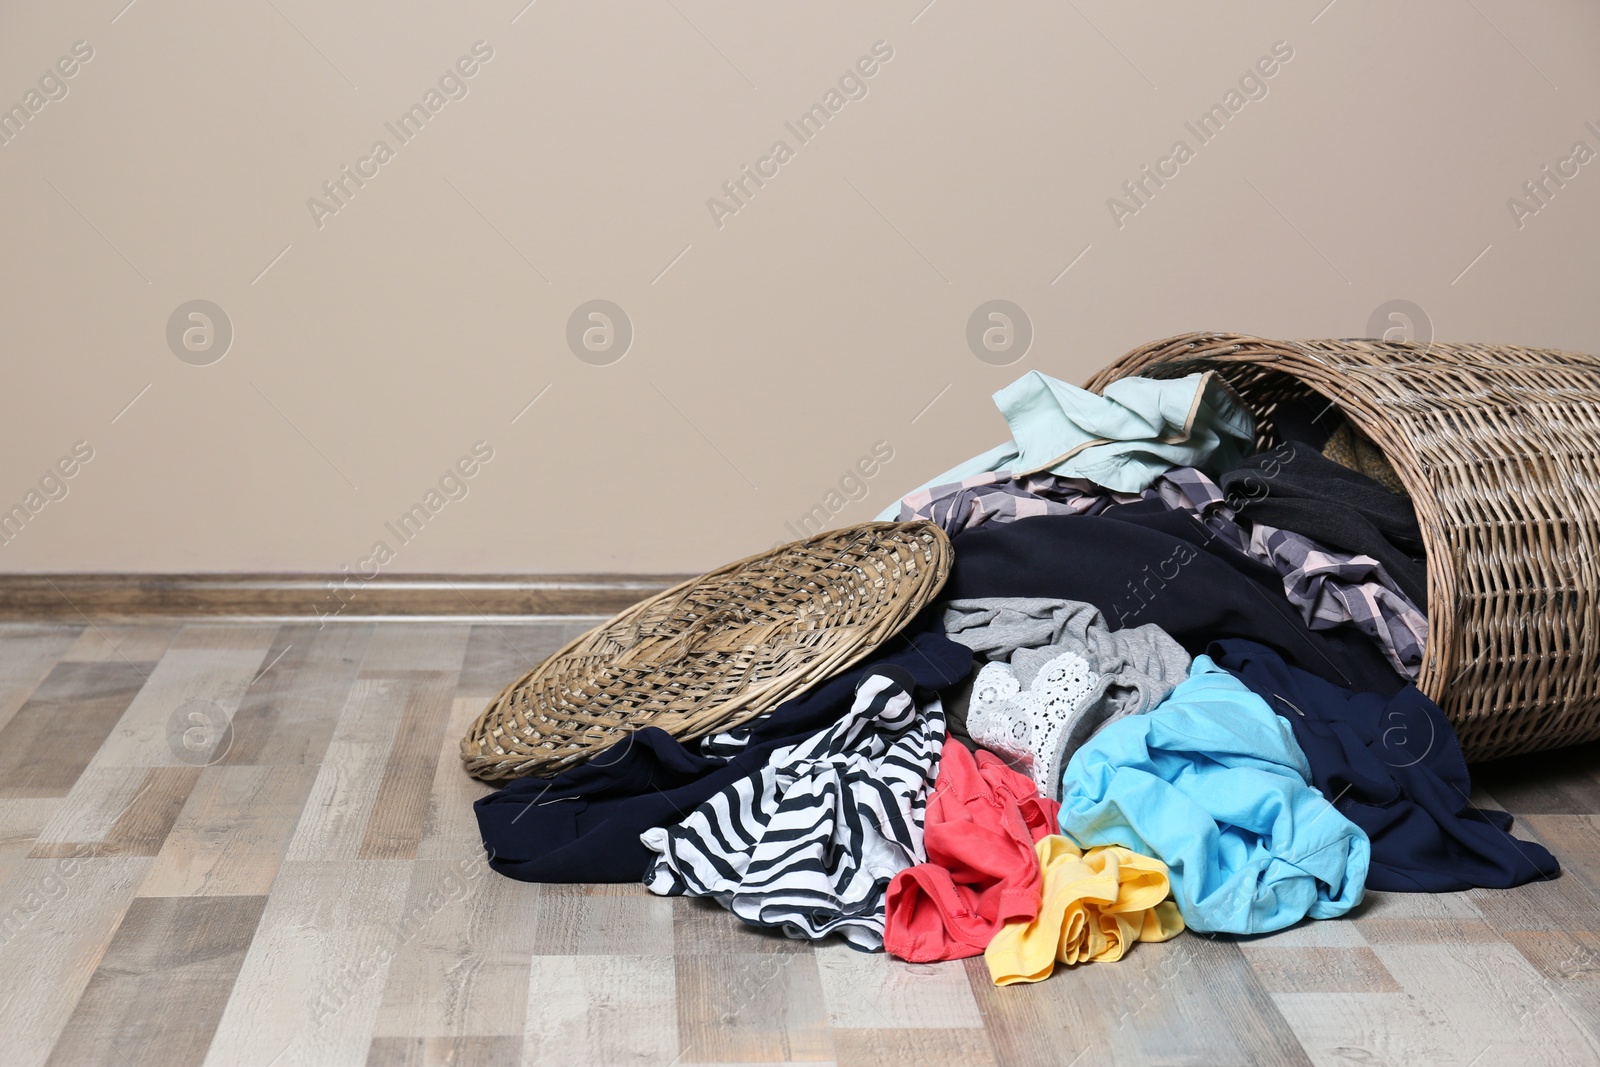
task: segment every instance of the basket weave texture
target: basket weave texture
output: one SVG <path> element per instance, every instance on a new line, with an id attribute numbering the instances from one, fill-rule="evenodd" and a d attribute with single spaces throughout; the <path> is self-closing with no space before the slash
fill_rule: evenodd
<path id="1" fill-rule="evenodd" d="M 1095 392 L 1125 376 L 1174 377 L 1206 369 L 1218 371 L 1257 415 L 1260 446 L 1276 443 L 1271 414 L 1280 400 L 1311 394 L 1323 396 L 1384 451 L 1415 504 L 1428 555 L 1428 640 L 1418 685 L 1450 716 L 1468 760 L 1483 760 L 1600 738 L 1600 359 L 1584 354 L 1487 344 L 1418 344 L 1364 340 L 1278 341 L 1228 334 L 1187 334 L 1137 348 L 1093 377 L 1087 387 Z"/>
<path id="2" fill-rule="evenodd" d="M 583 635 L 502 691 L 476 720 L 460 744 L 466 771 L 485 780 L 554 774 L 597 754 L 636 729 L 654 725 L 685 741 L 737 726 L 861 659 L 899 631 L 937 595 L 949 573 L 952 557 L 948 538 L 936 524 L 922 522 L 868 523 L 828 532 L 730 564 L 643 601 Z"/>

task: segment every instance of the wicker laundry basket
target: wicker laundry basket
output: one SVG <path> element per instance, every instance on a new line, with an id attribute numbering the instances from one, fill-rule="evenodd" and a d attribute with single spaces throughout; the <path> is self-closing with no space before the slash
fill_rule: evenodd
<path id="1" fill-rule="evenodd" d="M 1276 341 L 1228 334 L 1187 334 L 1139 347 L 1094 376 L 1087 387 L 1097 393 L 1113 380 L 1132 375 L 1166 378 L 1211 368 L 1233 387 L 1257 415 L 1260 446 L 1275 444 L 1272 414 L 1279 401 L 1315 393 L 1328 399 L 1383 450 L 1415 503 L 1428 555 L 1428 643 L 1418 685 L 1453 721 L 1468 759 L 1478 761 L 1600 738 L 1600 359 L 1588 355 L 1499 345 L 1333 340 Z"/>

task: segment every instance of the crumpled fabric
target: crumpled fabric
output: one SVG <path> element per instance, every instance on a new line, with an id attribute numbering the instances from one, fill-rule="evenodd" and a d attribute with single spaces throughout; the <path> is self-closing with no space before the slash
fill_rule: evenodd
<path id="1" fill-rule="evenodd" d="M 1304 534 L 1256 522 L 1237 521 L 1235 509 L 1248 498 L 1237 492 L 1227 495 L 1219 485 L 1197 469 L 1182 468 L 1159 477 L 1148 492 L 1171 508 L 1188 510 L 1231 547 L 1273 566 L 1281 577 L 1287 599 L 1298 607 L 1309 629 L 1324 630 L 1348 624 L 1368 635 L 1402 677 L 1414 681 L 1420 673 L 1428 628 L 1426 615 L 1405 595 L 1376 558 L 1333 549 Z M 1287 461 L 1294 454 L 1290 446 L 1281 446 L 1254 459 L 1261 464 Z M 1260 494 L 1261 482 L 1247 480 L 1236 488 Z M 1263 479 L 1275 466 L 1260 471 Z"/>
<path id="2" fill-rule="evenodd" d="M 748 924 L 779 929 L 794 939 L 819 939 L 837 931 L 853 949 L 879 951 L 883 944 L 885 891 L 894 874 L 926 859 L 923 843 L 924 814 L 942 752 L 946 724 L 937 694 L 914 692 L 912 675 L 900 668 L 882 667 L 864 678 L 850 711 L 833 726 L 806 741 L 775 751 L 769 763 L 715 795 L 675 826 L 646 829 L 639 841 L 657 855 L 644 879 L 653 894 L 709 896 Z"/>
<path id="3" fill-rule="evenodd" d="M 1222 490 L 1237 500 L 1236 511 L 1243 519 L 1307 535 L 1330 547 L 1374 558 L 1413 604 L 1427 603 L 1427 575 L 1424 542 L 1413 503 L 1408 497 L 1391 492 L 1374 480 L 1326 458 L 1309 445 L 1288 440 L 1278 449 L 1245 459 L 1219 479 Z"/>
<path id="4" fill-rule="evenodd" d="M 903 496 L 893 517 L 899 522 L 928 519 L 952 535 L 988 523 L 1003 523 L 1044 515 L 1067 514 L 1097 514 L 1118 503 L 1129 503 L 1141 498 L 1138 494 L 1113 493 L 1085 479 L 1066 478 L 1046 472 L 1014 477 L 1008 470 L 973 474 L 953 483 L 935 484 Z"/>
<path id="5" fill-rule="evenodd" d="M 1243 636 L 1274 647 L 1290 662 L 1349 687 L 1374 692 L 1394 692 L 1404 683 L 1381 652 L 1365 635 L 1349 627 L 1311 630 L 1284 596 L 1282 578 L 1274 568 L 1233 548 L 1191 513 L 1168 508 L 1157 499 L 1111 507 L 1099 515 L 1049 516 L 970 529 L 952 538 L 956 558 L 942 595 L 948 600 L 1002 598 L 1047 598 L 1093 603 L 1115 631 L 1153 622 L 1191 653 L 1202 652 L 1212 639 Z"/>
<path id="6" fill-rule="evenodd" d="M 1061 773 L 1072 753 L 1101 727 L 1120 716 L 1149 711 L 1186 677 L 1192 659 L 1176 641 L 1153 623 L 1111 631 L 1099 610 L 1088 603 L 1042 598 L 993 598 L 950 601 L 943 620 L 947 636 L 990 661 L 977 674 L 967 715 L 967 727 L 975 742 L 1001 755 L 1033 779 L 1042 794 L 1059 800 Z"/>
<path id="7" fill-rule="evenodd" d="M 1262 524 L 1236 521 L 1232 503 L 1215 481 L 1194 467 L 1177 468 L 1158 477 L 1142 496 L 1190 512 L 1227 545 L 1274 568 L 1279 575 L 1287 600 L 1296 606 L 1309 629 L 1325 630 L 1349 624 L 1369 636 L 1401 675 L 1414 681 L 1419 675 L 1427 634 L 1427 616 L 1403 594 L 1378 561 L 1368 556 L 1332 549 L 1305 535 Z M 1086 481 L 1042 473 L 1014 478 L 1008 471 L 973 475 L 959 482 L 919 490 L 902 499 L 896 520 L 929 519 L 953 536 L 969 529 L 1047 515 L 1101 515 L 1114 506 L 1139 500 L 1138 495 L 1113 493 Z M 1289 455 L 1281 446 L 1273 455 Z"/>
<path id="8" fill-rule="evenodd" d="M 993 981 L 997 986 L 1036 982 L 1051 976 L 1056 962 L 1071 964 L 1119 961 L 1136 941 L 1157 942 L 1168 941 L 1186 928 L 1178 906 L 1169 899 L 1169 873 L 1162 861 L 1119 846 L 1099 846 L 1083 851 L 1062 835 L 1050 835 L 1037 842 L 1036 854 L 1042 873 L 1042 898 L 1036 917 L 1007 922 L 989 943 L 984 955 Z"/>
<path id="9" fill-rule="evenodd" d="M 1007 767 L 992 753 L 980 750 L 975 756 L 960 744 L 945 743 L 936 785 L 925 815 L 924 839 L 927 861 L 897 873 L 887 889 L 884 949 L 891 954 L 916 963 L 959 959 L 981 955 L 1002 923 L 1033 918 L 1040 903 L 1041 877 L 1033 843 L 1055 833 L 1059 804 L 1040 796 L 1031 779 Z"/>
<path id="10" fill-rule="evenodd" d="M 972 652 L 943 636 L 939 609 L 929 608 L 861 662 L 818 683 L 736 730 L 749 732 L 745 745 L 724 757 L 703 752 L 705 742 L 685 744 L 654 726 L 635 731 L 588 761 L 550 778 L 522 777 L 475 801 L 474 808 L 491 867 L 501 874 L 527 881 L 565 883 L 639 883 L 656 856 L 639 841 L 645 829 L 671 825 L 731 784 L 761 769 L 777 750 L 800 743 L 833 725 L 852 708 L 860 683 L 875 670 L 893 666 L 909 673 L 916 687 L 942 691 L 970 676 Z"/>
<path id="11" fill-rule="evenodd" d="M 1288 725 L 1248 688 L 1205 655 L 1196 656 L 1190 676 L 1154 711 L 1113 721 L 1079 749 L 1066 768 L 1061 831 L 1082 846 L 1121 845 L 1163 861 L 1169 868 L 1172 890 L 1186 924 L 1195 931 L 1255 934 L 1282 929 L 1304 918 L 1335 918 L 1361 902 L 1370 863 L 1368 836 L 1311 786 L 1311 770 Z"/>
<path id="12" fill-rule="evenodd" d="M 1311 769 L 1313 784 L 1369 836 L 1372 854 L 1367 886 L 1378 891 L 1451 892 L 1477 888 L 1508 888 L 1559 875 L 1559 862 L 1543 845 L 1511 837 L 1512 816 L 1507 812 L 1471 806 L 1472 781 L 1455 732 L 1442 710 L 1412 685 L 1390 698 L 1343 689 L 1285 664 L 1272 650 L 1247 640 L 1213 642 L 1210 657 L 1254 691 L 1290 725 Z"/>
<path id="13" fill-rule="evenodd" d="M 1213 372 L 1199 372 L 1181 378 L 1161 380 L 1134 376 L 1117 380 L 1098 394 L 1033 370 L 992 395 L 1014 438 L 918 486 L 918 490 L 959 481 L 971 475 L 1004 470 L 1020 476 L 1046 471 L 1067 477 L 1085 478 L 1112 491 L 1140 493 L 1160 474 L 1179 465 L 1227 469 L 1248 455 L 1254 439 L 1254 416 Z M 878 517 L 890 521 L 901 509 L 898 500 Z"/>

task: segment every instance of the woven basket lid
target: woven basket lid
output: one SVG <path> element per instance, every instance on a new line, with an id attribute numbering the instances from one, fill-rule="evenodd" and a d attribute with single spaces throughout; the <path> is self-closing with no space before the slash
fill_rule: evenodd
<path id="1" fill-rule="evenodd" d="M 953 557 L 947 536 L 935 523 L 868 523 L 823 533 L 728 565 L 637 604 L 580 637 L 503 690 L 478 717 L 460 744 L 467 773 L 488 780 L 554 774 L 601 752 L 632 731 L 654 725 L 685 741 L 730 728 L 769 710 L 809 686 L 857 662 L 898 632 L 939 593 Z"/>

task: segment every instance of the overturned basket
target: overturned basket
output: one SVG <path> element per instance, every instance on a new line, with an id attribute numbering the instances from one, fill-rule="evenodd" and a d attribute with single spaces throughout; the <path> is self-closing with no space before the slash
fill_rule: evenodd
<path id="1" fill-rule="evenodd" d="M 1125 376 L 1174 377 L 1205 369 L 1216 370 L 1256 413 L 1261 446 L 1275 442 L 1272 414 L 1279 401 L 1316 394 L 1328 399 L 1383 450 L 1414 502 L 1428 554 L 1428 639 L 1419 685 L 1451 717 L 1468 759 L 1481 760 L 1600 738 L 1600 360 L 1588 355 L 1508 346 L 1351 340 L 1274 341 L 1235 335 L 1190 333 L 1135 349 L 1087 383 L 1094 392 Z"/>
<path id="2" fill-rule="evenodd" d="M 931 522 L 865 524 L 820 534 L 729 565 L 645 600 L 580 637 L 501 692 L 475 722 L 460 744 L 466 771 L 487 780 L 553 774 L 593 756 L 639 727 L 658 726 L 684 741 L 727 729 L 767 711 L 804 688 L 858 661 L 895 634 L 938 594 L 950 570 L 949 538 Z"/>

